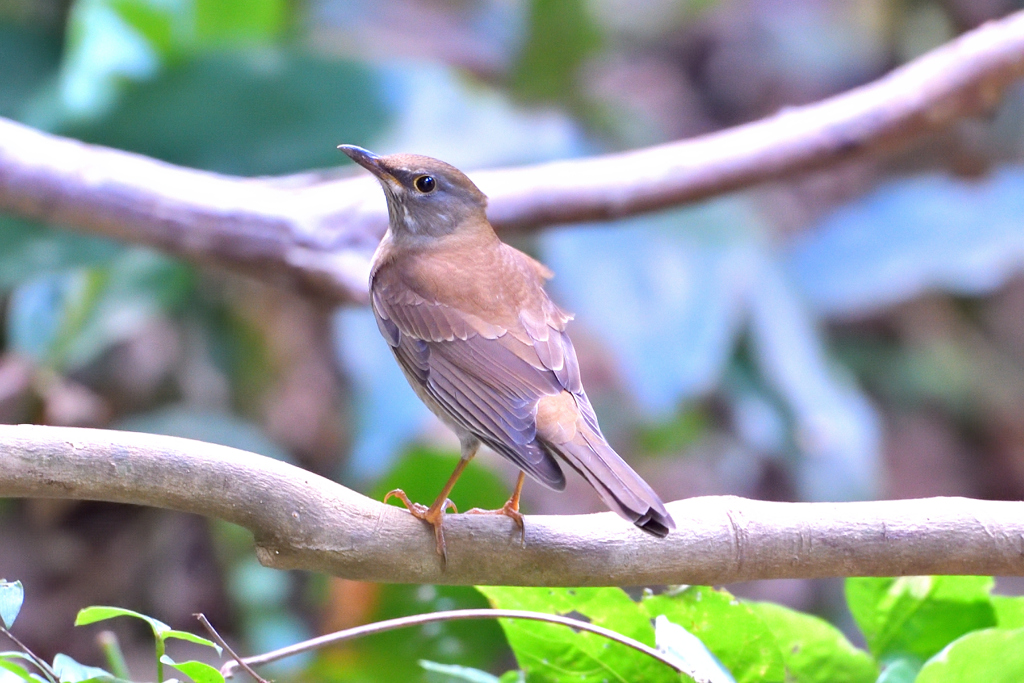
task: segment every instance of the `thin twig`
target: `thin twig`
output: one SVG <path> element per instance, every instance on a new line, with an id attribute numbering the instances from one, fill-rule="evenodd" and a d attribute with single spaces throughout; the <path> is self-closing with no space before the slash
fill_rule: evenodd
<path id="1" fill-rule="evenodd" d="M 614 631 L 579 620 L 552 614 L 522 610 L 490 609 L 463 609 L 413 615 L 377 622 L 347 629 L 308 640 L 261 655 L 245 658 L 244 663 L 257 666 L 326 646 L 377 633 L 442 621 L 473 620 L 500 618 L 521 619 L 554 623 L 597 634 L 634 649 L 659 661 L 679 672 L 687 671 L 675 661 L 653 648 Z M 235 662 L 227 662 L 220 671 L 227 678 L 234 674 Z"/>
<path id="2" fill-rule="evenodd" d="M 220 635 L 202 612 L 193 614 L 207 630 L 213 640 L 221 646 L 233 659 L 238 665 L 260 683 L 270 683 L 251 668 L 228 644 Z"/>

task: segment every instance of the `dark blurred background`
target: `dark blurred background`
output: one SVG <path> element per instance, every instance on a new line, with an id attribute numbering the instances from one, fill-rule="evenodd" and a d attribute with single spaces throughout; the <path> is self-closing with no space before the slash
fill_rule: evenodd
<path id="1" fill-rule="evenodd" d="M 1024 491 L 1024 91 L 1017 88 L 985 119 L 964 121 L 890 155 L 865 159 L 687 207 L 609 224 L 569 226 L 509 238 L 557 271 L 551 289 L 564 307 L 578 314 L 572 330 L 586 383 L 609 439 L 666 498 L 725 493 L 774 500 L 839 500 L 946 495 L 1020 499 Z M 872 79 L 981 23 L 1019 8 L 1005 0 L 271 0 L 0 0 L 0 114 L 46 130 L 191 166 L 242 175 L 286 174 L 343 165 L 334 145 L 348 141 L 382 152 L 412 151 L 437 156 L 468 170 L 621 150 L 704 133 L 835 94 Z M 420 500 L 432 499 L 456 459 L 456 440 L 417 402 L 364 309 L 333 310 L 234 275 L 178 262 L 153 251 L 0 216 L 0 281 L 3 345 L 0 361 L 0 421 L 129 429 L 200 438 L 291 461 L 375 496 L 398 485 Z M 93 630 L 71 628 L 76 609 L 91 604 L 119 604 L 195 631 L 192 612 L 204 611 L 243 652 L 254 653 L 333 629 L 410 612 L 485 604 L 471 588 L 380 586 L 264 569 L 256 563 L 248 533 L 225 523 L 129 506 L 44 500 L 0 500 L 0 576 L 24 581 L 28 599 L 15 631 L 45 657 L 59 650 L 99 665 Z M 495 624 L 451 624 L 392 634 L 282 665 L 273 673 L 284 680 L 431 680 L 414 663 L 420 657 L 502 671 L 512 663 Z M 731 587 L 742 595 L 785 602 L 845 624 L 838 581 L 778 581 Z M 500 506 L 516 475 L 493 455 L 483 455 L 454 490 L 459 506 Z M 590 487 L 573 477 L 565 495 L 526 486 L 526 512 L 565 513 L 603 509 Z M 138 676 L 150 676 L 146 632 L 122 623 L 117 629 Z"/>

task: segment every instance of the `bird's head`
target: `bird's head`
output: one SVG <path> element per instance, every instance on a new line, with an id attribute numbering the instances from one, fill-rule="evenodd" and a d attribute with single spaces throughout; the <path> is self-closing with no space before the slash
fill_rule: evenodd
<path id="1" fill-rule="evenodd" d="M 352 159 L 375 175 L 384 189 L 388 206 L 391 230 L 396 237 L 413 236 L 423 238 L 440 237 L 486 224 L 486 197 L 467 176 L 453 166 L 431 157 L 409 154 L 379 156 L 359 146 L 344 144 L 337 147 Z"/>

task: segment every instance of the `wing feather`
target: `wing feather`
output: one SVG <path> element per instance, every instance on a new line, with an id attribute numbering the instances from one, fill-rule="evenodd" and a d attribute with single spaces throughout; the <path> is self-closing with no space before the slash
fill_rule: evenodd
<path id="1" fill-rule="evenodd" d="M 536 321 L 531 331 L 523 325 L 513 331 L 420 295 L 407 285 L 397 286 L 388 273 L 378 273 L 371 300 L 378 324 L 409 378 L 431 397 L 444 418 L 476 436 L 542 483 L 554 488 L 564 488 L 564 476 L 555 458 L 536 439 L 536 406 L 539 398 L 560 393 L 569 385 L 579 385 L 578 379 L 567 375 L 575 365 L 575 354 L 567 337 L 546 321 Z M 536 338 L 544 339 L 538 351 Z M 555 325 L 564 326 L 564 320 L 556 320 Z"/>

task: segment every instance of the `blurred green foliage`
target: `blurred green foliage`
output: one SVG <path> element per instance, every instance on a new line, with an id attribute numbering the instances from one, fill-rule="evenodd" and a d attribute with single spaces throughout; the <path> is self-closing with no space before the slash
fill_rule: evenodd
<path id="1" fill-rule="evenodd" d="M 599 28 L 589 15 L 584 0 L 530 0 L 527 35 L 512 71 L 511 88 L 520 96 L 528 100 L 571 101 L 579 90 L 577 79 L 586 60 L 601 48 L 601 36 Z"/>
<path id="2" fill-rule="evenodd" d="M 639 447 L 651 454 L 672 454 L 681 452 L 694 443 L 711 428 L 711 419 L 705 410 L 695 408 L 690 410 L 681 411 L 666 421 L 640 426 L 637 438 Z"/>
<path id="3" fill-rule="evenodd" d="M 367 140 L 382 132 L 393 114 L 382 103 L 380 78 L 375 71 L 357 63 L 330 60 L 285 49 L 262 50 L 206 54 L 170 65 L 157 77 L 125 88 L 118 106 L 104 116 L 60 127 L 61 132 L 92 142 L 132 150 L 178 164 L 229 173 L 249 175 L 289 173 L 338 164 L 337 153 L 329 140 Z"/>
<path id="4" fill-rule="evenodd" d="M 367 493 L 371 498 L 382 499 L 389 490 L 402 488 L 411 500 L 430 504 L 446 483 L 460 460 L 458 453 L 423 447 L 413 447 L 402 456 L 385 476 L 379 479 Z M 506 487 L 487 469 L 485 457 L 474 460 L 461 475 L 453 492 L 453 500 L 468 500 L 461 508 L 479 507 L 486 509 L 500 508 L 511 493 L 511 487 Z M 392 500 L 392 504 L 402 506 L 400 502 Z"/>
<path id="5" fill-rule="evenodd" d="M 61 45 L 58 38 L 39 29 L 0 23 L 0 65 L 8 65 L 8 68 L 0 68 L 0 116 L 18 118 L 22 115 L 27 101 L 36 94 L 42 84 L 55 73 L 61 58 Z"/>

